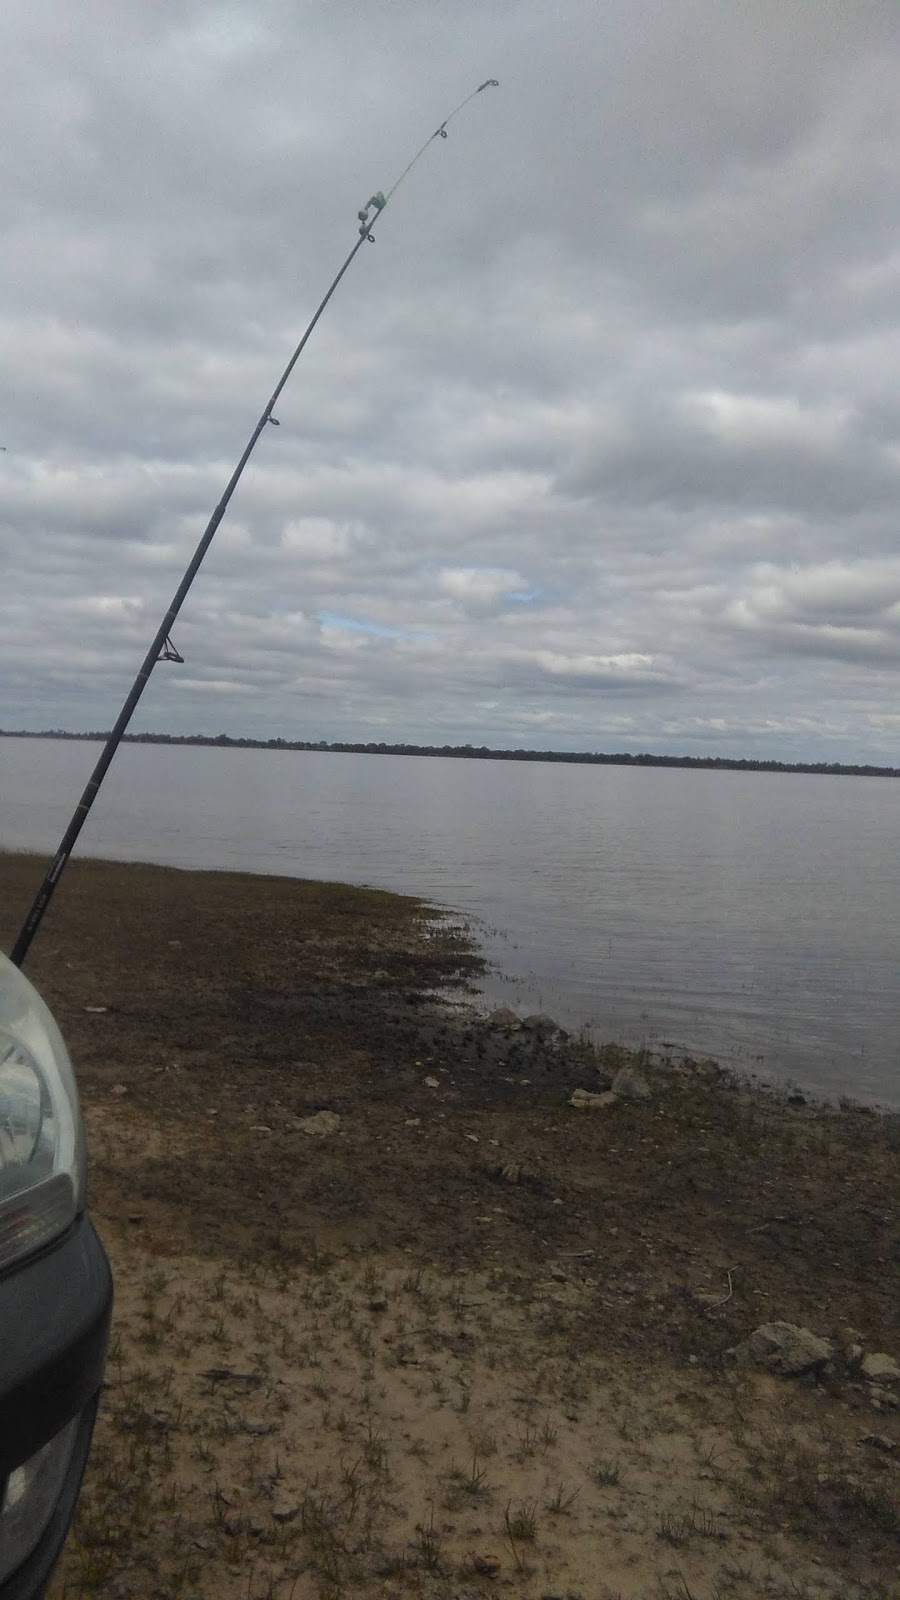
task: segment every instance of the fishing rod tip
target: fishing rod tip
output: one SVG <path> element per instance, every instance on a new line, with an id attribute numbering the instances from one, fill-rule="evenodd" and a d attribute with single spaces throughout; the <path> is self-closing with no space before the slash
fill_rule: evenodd
<path id="1" fill-rule="evenodd" d="M 499 87 L 500 85 L 498 80 L 494 78 L 489 78 L 479 85 L 478 92 L 480 92 L 490 86 Z"/>

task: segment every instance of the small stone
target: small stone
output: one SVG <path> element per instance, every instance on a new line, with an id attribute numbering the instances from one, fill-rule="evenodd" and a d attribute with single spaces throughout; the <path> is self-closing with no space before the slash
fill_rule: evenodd
<path id="1" fill-rule="evenodd" d="M 606 1108 L 618 1104 L 618 1096 L 610 1090 L 598 1094 L 579 1088 L 574 1091 L 569 1102 L 573 1107 L 595 1110 Z"/>
<path id="2" fill-rule="evenodd" d="M 463 1136 L 469 1141 L 475 1143 L 479 1142 L 479 1136 L 472 1133 L 468 1133 Z"/>
<path id="3" fill-rule="evenodd" d="M 107 1005 L 85 1005 L 83 1009 L 86 1013 L 97 1014 L 106 1014 L 109 1009 Z"/>
<path id="4" fill-rule="evenodd" d="M 492 1011 L 487 1020 L 490 1027 L 501 1027 L 511 1029 L 520 1029 L 522 1024 L 517 1014 L 505 1006 Z"/>
<path id="5" fill-rule="evenodd" d="M 874 1353 L 864 1357 L 861 1363 L 861 1372 L 870 1383 L 881 1385 L 892 1385 L 900 1382 L 900 1365 L 890 1356 L 884 1353 Z"/>
<path id="6" fill-rule="evenodd" d="M 718 1078 L 722 1076 L 722 1068 L 716 1060 L 711 1058 L 705 1058 L 693 1062 L 692 1067 L 695 1074 L 709 1080 Z"/>
<path id="7" fill-rule="evenodd" d="M 887 1453 L 893 1452 L 897 1448 L 896 1443 L 885 1435 L 870 1433 L 860 1437 L 859 1443 Z"/>
<path id="8" fill-rule="evenodd" d="M 329 1110 L 323 1110 L 311 1116 L 299 1119 L 294 1125 L 296 1130 L 308 1135 L 319 1137 L 330 1135 L 336 1132 L 339 1128 L 341 1119 L 339 1115 Z"/>
<path id="9" fill-rule="evenodd" d="M 471 1564 L 474 1572 L 481 1576 L 493 1578 L 500 1570 L 501 1561 L 495 1557 L 487 1555 L 473 1555 Z"/>
<path id="10" fill-rule="evenodd" d="M 111 1087 L 109 1092 L 112 1098 L 122 1098 L 128 1093 L 127 1086 L 121 1083 L 117 1083 Z"/>
<path id="11" fill-rule="evenodd" d="M 439 1079 L 430 1075 L 425 1077 L 424 1084 L 430 1088 L 435 1089 L 440 1087 Z"/>
<path id="12" fill-rule="evenodd" d="M 645 1100 L 651 1098 L 651 1090 L 649 1085 L 643 1077 L 631 1068 L 624 1067 L 618 1072 L 613 1080 L 611 1087 L 612 1093 L 624 1099 L 633 1100 Z"/>
<path id="13" fill-rule="evenodd" d="M 496 1175 L 503 1181 L 512 1185 L 516 1185 L 521 1182 L 523 1169 L 520 1163 L 514 1162 L 510 1162 L 500 1166 L 496 1171 Z"/>
<path id="14" fill-rule="evenodd" d="M 528 1014 L 522 1020 L 521 1025 L 523 1029 L 540 1033 L 556 1033 L 560 1031 L 559 1026 L 552 1017 L 541 1013 Z"/>
<path id="15" fill-rule="evenodd" d="M 278 1522 L 283 1524 L 292 1520 L 298 1515 L 300 1507 L 297 1502 L 289 1498 L 280 1498 L 272 1502 L 271 1512 L 274 1519 Z"/>
<path id="16" fill-rule="evenodd" d="M 728 1351 L 729 1356 L 738 1363 L 753 1363 L 784 1376 L 795 1376 L 827 1365 L 834 1353 L 832 1345 L 809 1330 L 789 1323 L 777 1321 L 758 1326 L 744 1342 Z"/>

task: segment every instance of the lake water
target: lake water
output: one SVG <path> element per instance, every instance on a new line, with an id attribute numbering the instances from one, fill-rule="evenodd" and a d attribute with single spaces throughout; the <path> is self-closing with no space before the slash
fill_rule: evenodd
<path id="1" fill-rule="evenodd" d="M 485 986 L 489 1002 L 549 1011 L 570 1027 L 588 1026 L 600 1038 L 655 1045 L 663 1040 L 776 1080 L 791 1080 L 813 1091 L 900 1106 L 900 781 L 875 779 L 128 745 L 119 751 L 79 842 L 79 853 L 192 867 L 246 870 L 372 885 L 424 896 L 480 920 L 485 950 L 498 969 Z M 87 743 L 0 739 L 0 849 L 54 850 L 100 747 Z"/>

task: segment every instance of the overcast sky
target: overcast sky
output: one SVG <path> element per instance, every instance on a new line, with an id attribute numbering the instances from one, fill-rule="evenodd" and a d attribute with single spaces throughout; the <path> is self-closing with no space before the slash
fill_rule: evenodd
<path id="1" fill-rule="evenodd" d="M 168 731 L 897 762 L 900 715 L 900 5 L 887 0 L 238 0 L 6 0 L 0 12 L 2 211 L 0 445 L 0 727 L 108 728 L 200 534 L 299 334 L 356 237 L 358 207 L 395 179 L 425 137 L 485 77 L 498 77 L 424 153 L 353 264 L 280 401 L 173 632 L 186 663 L 156 669 L 133 726 Z"/>

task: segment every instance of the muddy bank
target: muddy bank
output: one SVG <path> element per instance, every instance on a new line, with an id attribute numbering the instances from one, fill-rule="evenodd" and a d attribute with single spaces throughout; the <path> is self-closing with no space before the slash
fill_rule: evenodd
<path id="1" fill-rule="evenodd" d="M 621 1593 L 680 1592 L 664 1561 L 677 1549 L 677 1570 L 698 1575 L 719 1593 L 762 1594 L 760 1574 L 824 1563 L 832 1585 L 801 1592 L 891 1594 L 899 1558 L 897 1414 L 889 1388 L 876 1392 L 841 1361 L 789 1388 L 793 1434 L 763 1447 L 785 1419 L 788 1392 L 746 1379 L 738 1402 L 728 1352 L 759 1324 L 781 1319 L 868 1350 L 900 1353 L 900 1134 L 896 1119 L 755 1093 L 703 1062 L 636 1059 L 612 1044 L 597 1050 L 553 1032 L 489 1025 L 463 1003 L 479 962 L 464 932 L 416 901 L 333 885 L 79 861 L 68 871 L 26 968 L 55 1010 L 77 1064 L 91 1138 L 91 1207 L 119 1268 L 126 1361 L 141 1368 L 168 1336 L 141 1347 L 148 1272 L 170 1287 L 192 1262 L 216 1262 L 233 1296 L 260 1271 L 289 1298 L 271 1318 L 290 1321 L 289 1294 L 317 1274 L 331 1285 L 325 1300 L 373 1321 L 398 1310 L 410 1272 L 428 1274 L 441 1289 L 474 1282 L 494 1306 L 498 1394 L 516 1411 L 509 1372 L 555 1370 L 557 1429 L 565 1424 L 562 1372 L 614 1384 L 638 1408 L 641 1389 L 680 1400 L 679 1438 L 743 1413 L 743 1443 L 729 1435 L 729 1469 L 749 1518 L 740 1538 L 760 1540 L 766 1514 L 782 1543 L 726 1589 L 710 1563 L 714 1542 L 681 1522 L 682 1543 L 662 1535 L 650 1547 L 668 1591 L 648 1588 L 647 1528 L 636 1525 L 633 1571 L 617 1557 Z M 538 1542 L 505 1531 L 499 1498 L 490 1510 L 472 1490 L 501 1567 L 479 1575 L 445 1530 L 436 1566 L 410 1521 L 399 1543 L 410 1559 L 400 1574 L 341 1568 L 328 1591 L 304 1522 L 293 1519 L 296 1600 L 308 1593 L 477 1593 L 548 1594 L 555 1569 L 583 1587 L 611 1529 L 554 1515 L 557 1567 L 538 1568 Z M 32 858 L 0 856 L 1 934 L 7 949 L 43 865 Z M 127 1551 L 97 1587 L 68 1593 L 229 1593 L 221 1574 L 204 1589 L 203 1558 L 182 1590 L 130 1574 Z M 490 1343 L 440 1323 L 441 1361 L 468 1359 L 468 1385 L 490 1409 Z M 778 1452 L 798 1491 L 777 1514 L 757 1509 Z M 604 1093 L 624 1065 L 646 1079 L 646 1097 L 583 1100 Z M 180 1371 L 181 1312 L 170 1308 L 166 1370 Z M 560 1501 L 587 1488 L 560 1467 Z M 392 1292 L 360 1289 L 363 1261 Z M 224 1307 L 208 1327 L 240 1341 Z M 272 1547 L 261 1533 L 249 1542 L 271 1568 Z M 459 996 L 459 1006 L 434 1003 L 437 986 Z M 384 1359 L 408 1341 L 394 1326 Z M 143 1469 L 150 1479 L 164 1470 L 151 1451 Z M 887 1441 L 883 1450 L 856 1445 L 868 1433 Z M 111 1434 L 97 1459 L 118 1462 Z M 228 1367 L 211 1344 L 205 1368 Z M 658 1518 L 688 1514 L 661 1502 Z"/>

